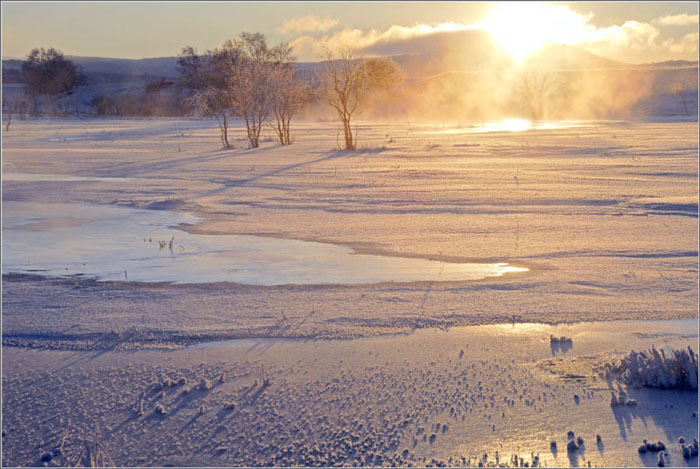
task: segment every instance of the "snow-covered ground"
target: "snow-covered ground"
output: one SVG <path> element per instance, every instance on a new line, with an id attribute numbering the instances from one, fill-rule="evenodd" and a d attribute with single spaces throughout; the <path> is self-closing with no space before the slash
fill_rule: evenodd
<path id="1" fill-rule="evenodd" d="M 325 287 L 261 287 L 222 284 L 166 286 L 122 283 L 96 285 L 89 281 L 3 278 L 3 340 L 15 343 L 65 337 L 77 342 L 118 329 L 136 328 L 163 337 L 215 336 L 352 337 L 410 331 L 418 327 L 508 322 L 515 316 L 522 321 L 549 322 L 613 319 L 689 318 L 697 316 L 697 176 L 698 124 L 601 122 L 578 123 L 576 127 L 518 132 L 449 133 L 456 125 L 378 123 L 358 125 L 360 152 L 337 151 L 335 123 L 305 123 L 295 126 L 296 142 L 288 148 L 267 140 L 257 150 L 248 150 L 240 124 L 233 131 L 234 150 L 219 149 L 218 130 L 211 121 L 167 120 L 79 120 L 71 121 L 15 122 L 3 136 L 3 195 L 3 201 L 127 206 L 133 208 L 171 208 L 191 213 L 205 221 L 181 228 L 193 234 L 242 234 L 331 243 L 365 254 L 420 258 L 452 263 L 506 263 L 531 269 L 526 273 L 473 282 L 424 282 Z M 148 230 L 134 230 L 134 243 L 143 245 Z M 285 328 L 285 320 L 304 322 L 304 327 Z M 110 252 L 110 240 L 105 237 L 104 250 Z M 45 175 L 61 175 L 52 181 Z"/>
<path id="2" fill-rule="evenodd" d="M 690 444 L 697 435 L 697 391 L 625 388 L 629 399 L 636 399 L 636 406 L 610 406 L 610 389 L 618 391 L 618 382 L 607 382 L 594 370 L 631 349 L 697 346 L 697 320 L 668 321 L 620 321 L 559 326 L 532 324 L 476 326 L 443 330 L 424 329 L 409 335 L 344 340 L 250 339 L 211 343 L 173 351 L 95 352 L 43 351 L 6 346 L 3 359 L 3 464 L 28 465 L 61 448 L 53 463 L 62 464 L 78 456 L 84 440 L 99 441 L 116 465 L 336 465 L 430 464 L 475 465 L 486 456 L 487 464 L 511 463 L 514 455 L 530 464 L 536 455 L 543 466 L 589 465 L 626 466 L 656 465 L 657 453 L 638 454 L 637 448 L 644 440 L 665 442 L 669 466 L 697 466 L 697 457 L 685 460 L 677 440 L 682 437 Z M 572 338 L 571 347 L 561 349 L 550 344 L 550 334 Z M 567 431 L 584 440 L 581 449 L 567 451 Z"/>
<path id="3" fill-rule="evenodd" d="M 550 464 L 656 465 L 657 455 L 636 453 L 643 439 L 666 442 L 671 465 L 686 465 L 676 439 L 697 439 L 697 391 L 627 389 L 637 406 L 610 406 L 609 385 L 595 371 L 611 360 L 653 347 L 697 348 L 698 286 L 698 122 L 585 122 L 517 127 L 476 123 L 473 127 L 388 122 L 358 124 L 359 152 L 338 151 L 336 124 L 306 122 L 295 126 L 296 142 L 287 148 L 265 138 L 260 149 L 248 150 L 240 124 L 231 131 L 235 149 L 221 150 L 216 125 L 206 120 L 155 120 L 80 120 L 13 122 L 2 141 L 3 203 L 105 205 L 154 210 L 176 210 L 203 222 L 178 227 L 184 235 L 242 235 L 323 243 L 349 254 L 421 259 L 447 264 L 503 262 L 530 270 L 478 280 L 373 281 L 372 277 L 345 285 L 250 285 L 242 283 L 139 283 L 136 271 L 121 281 L 99 281 L 74 275 L 50 278 L 8 272 L 3 254 L 3 464 L 33 464 L 65 442 L 54 462 L 65 465 L 87 439 L 96 439 L 115 464 L 344 464 L 429 463 L 434 458 L 457 465 L 487 455 L 487 463 L 508 462 L 513 455 Z M 74 229 L 94 218 L 60 214 L 23 222 L 21 230 Z M 150 392 L 152 382 L 183 377 L 189 382 Z M 584 438 L 584 449 L 567 452 L 568 430 Z M 35 252 L 49 252 L 55 240 L 37 235 Z M 220 347 L 184 347 L 221 339 L 242 339 Z M 609 321 L 556 327 L 523 323 L 571 323 L 581 321 Z M 132 235 L 142 249 L 149 234 L 145 229 Z M 104 250 L 109 254 L 113 237 L 97 234 Z M 211 391 L 194 390 L 201 379 L 211 380 Z M 263 387 L 262 364 L 272 381 Z M 550 334 L 573 340 L 550 343 Z"/>

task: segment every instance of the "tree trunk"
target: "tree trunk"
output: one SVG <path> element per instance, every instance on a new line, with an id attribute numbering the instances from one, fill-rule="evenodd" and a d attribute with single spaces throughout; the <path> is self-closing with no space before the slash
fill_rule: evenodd
<path id="1" fill-rule="evenodd" d="M 689 113 L 685 98 L 682 91 L 679 91 L 680 96 L 682 100 L 682 101 L 685 111 L 687 117 L 689 115 Z"/>
<path id="2" fill-rule="evenodd" d="M 228 139 L 228 131 L 226 114 L 224 112 L 223 117 L 223 131 L 224 147 L 226 148 L 230 148 L 230 145 Z"/>
<path id="3" fill-rule="evenodd" d="M 344 117 L 343 122 L 344 128 L 345 144 L 346 150 L 355 150 L 353 139 L 353 137 L 350 125 L 350 121 L 349 117 Z"/>
<path id="4" fill-rule="evenodd" d="M 39 113 L 39 108 L 37 95 L 33 94 L 30 97 L 32 102 L 33 108 L 33 117 L 38 117 Z"/>
<path id="5" fill-rule="evenodd" d="M 246 124 L 247 133 L 248 141 L 249 139 L 249 144 L 251 148 L 257 148 L 257 145 L 255 141 L 253 129 L 251 129 L 251 123 L 249 119 L 248 114 L 247 112 L 244 112 L 244 116 Z"/>
<path id="6" fill-rule="evenodd" d="M 283 125 L 284 121 L 282 115 L 276 108 L 273 110 L 276 121 L 276 125 L 272 125 L 272 126 L 276 133 L 281 144 L 285 146 L 284 132 Z"/>
<path id="7" fill-rule="evenodd" d="M 291 137 L 290 134 L 290 123 L 291 117 L 289 117 L 286 122 L 285 125 L 284 132 L 285 130 L 286 145 L 291 145 L 292 143 Z"/>

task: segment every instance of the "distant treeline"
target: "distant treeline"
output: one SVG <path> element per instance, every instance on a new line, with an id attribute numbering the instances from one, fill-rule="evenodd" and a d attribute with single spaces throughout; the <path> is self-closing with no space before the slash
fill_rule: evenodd
<path id="1" fill-rule="evenodd" d="M 292 144 L 291 121 L 306 106 L 323 104 L 329 108 L 343 124 L 345 149 L 355 149 L 355 140 L 350 121 L 366 104 L 368 95 L 388 96 L 391 88 L 403 79 L 403 73 L 390 58 L 364 58 L 353 49 L 327 50 L 325 61 L 313 71 L 297 70 L 290 46 L 284 43 L 271 47 L 261 33 L 243 33 L 236 39 L 227 41 L 219 47 L 200 54 L 192 46 L 184 46 L 177 60 L 177 78 L 124 76 L 115 83 L 113 74 L 90 74 L 89 80 L 75 63 L 53 48 L 32 50 L 20 69 L 6 74 L 7 84 L 15 81 L 21 85 L 21 92 L 3 93 L 3 106 L 8 130 L 13 114 L 24 120 L 27 116 L 79 116 L 86 113 L 99 116 L 200 116 L 213 118 L 219 123 L 221 144 L 229 148 L 228 128 L 231 117 L 240 117 L 245 122 L 249 147 L 258 148 L 262 128 L 267 125 L 274 129 L 281 144 Z"/>

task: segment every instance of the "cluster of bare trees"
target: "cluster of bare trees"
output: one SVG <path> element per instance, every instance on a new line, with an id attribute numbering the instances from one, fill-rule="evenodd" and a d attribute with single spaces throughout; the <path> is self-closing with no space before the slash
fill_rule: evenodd
<path id="1" fill-rule="evenodd" d="M 290 47 L 284 43 L 274 47 L 269 46 L 261 33 L 242 33 L 238 39 L 228 41 L 221 46 L 200 56 L 193 47 L 184 47 L 178 61 L 180 73 L 179 85 L 193 91 L 189 102 L 197 114 L 216 118 L 220 126 L 222 146 L 229 147 L 228 130 L 228 117 L 238 116 L 245 120 L 249 145 L 254 149 L 259 146 L 261 132 L 264 126 L 270 124 L 274 129 L 281 143 L 286 146 L 292 143 L 290 128 L 291 120 L 311 97 L 310 85 L 296 79 Z"/>
<path id="2" fill-rule="evenodd" d="M 142 93 L 102 95 L 94 98 L 91 103 L 96 115 L 182 115 L 183 111 L 217 119 L 222 147 L 231 147 L 228 130 L 231 117 L 239 117 L 245 122 L 249 147 L 259 147 L 262 129 L 268 127 L 274 130 L 280 143 L 284 145 L 292 145 L 291 121 L 312 101 L 325 103 L 336 113 L 343 127 L 345 149 L 355 150 L 357 135 L 352 130 L 351 122 L 371 99 L 379 100 L 389 95 L 390 88 L 403 79 L 403 73 L 390 58 L 365 58 L 351 47 L 335 50 L 327 49 L 323 62 L 318 66 L 314 75 L 303 80 L 296 74 L 291 47 L 285 43 L 270 47 L 261 33 L 242 33 L 239 37 L 201 55 L 191 46 L 184 47 L 177 60 L 179 76 L 176 81 L 156 77 L 147 82 Z M 24 86 L 24 101 L 3 99 L 3 107 L 8 113 L 8 128 L 13 113 L 23 112 L 30 103 L 36 116 L 42 98 L 70 95 L 81 82 L 82 77 L 79 68 L 55 49 L 34 49 L 22 65 L 22 79 Z"/>
<path id="3" fill-rule="evenodd" d="M 270 48 L 261 33 L 242 33 L 240 37 L 202 55 L 198 55 L 195 49 L 188 46 L 183 49 L 178 61 L 180 76 L 177 84 L 193 93 L 188 101 L 197 114 L 216 118 L 220 128 L 222 145 L 229 148 L 228 121 L 230 116 L 239 116 L 245 121 L 249 146 L 256 149 L 259 145 L 261 131 L 266 124 L 273 128 L 281 144 L 288 145 L 292 144 L 291 121 L 314 96 L 311 83 L 299 80 L 294 69 L 291 49 L 286 42 Z M 317 95 L 336 111 L 343 125 L 346 149 L 356 149 L 356 135 L 352 133 L 351 120 L 360 110 L 368 97 L 374 92 L 388 93 L 390 88 L 404 77 L 402 72 L 390 58 L 365 59 L 355 49 L 345 48 L 337 51 L 327 50 L 325 58 L 316 75 Z"/>

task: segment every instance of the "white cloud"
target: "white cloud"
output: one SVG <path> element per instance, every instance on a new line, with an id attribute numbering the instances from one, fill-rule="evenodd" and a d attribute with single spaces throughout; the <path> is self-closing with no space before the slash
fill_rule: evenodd
<path id="1" fill-rule="evenodd" d="M 589 51 L 602 56 L 629 63 L 637 63 L 675 59 L 697 60 L 698 44 L 698 33 L 690 33 L 680 38 L 664 37 L 660 29 L 651 24 L 634 21 L 628 21 L 620 25 L 616 25 L 596 30 L 578 45 Z"/>
<path id="2" fill-rule="evenodd" d="M 665 44 L 669 51 L 680 56 L 689 56 L 694 55 L 697 59 L 698 49 L 698 42 L 700 38 L 699 33 L 696 32 L 690 33 L 675 41 L 672 40 Z"/>
<path id="3" fill-rule="evenodd" d="M 278 28 L 278 32 L 285 35 L 294 35 L 304 33 L 323 33 L 331 30 L 339 24 L 339 20 L 329 17 L 322 18 L 312 15 L 302 17 L 294 18 L 283 23 L 282 27 Z"/>
<path id="4" fill-rule="evenodd" d="M 685 13 L 683 14 L 673 15 L 669 15 L 658 18 L 652 22 L 664 26 L 686 26 L 691 25 L 698 24 L 699 20 L 699 14 L 689 15 Z"/>
<path id="5" fill-rule="evenodd" d="M 580 44 L 588 45 L 594 47 L 607 48 L 612 50 L 619 49 L 645 47 L 652 46 L 660 34 L 659 29 L 647 23 L 643 23 L 635 21 L 628 21 L 620 25 L 614 25 L 609 27 L 596 29 L 590 32 L 581 39 Z"/>
<path id="6" fill-rule="evenodd" d="M 320 37 L 302 36 L 290 42 L 296 54 L 302 56 L 321 56 L 325 47 L 332 49 L 348 46 L 363 50 L 379 44 L 387 42 L 408 40 L 413 38 L 427 36 L 437 33 L 453 32 L 478 29 L 478 26 L 449 22 L 431 25 L 421 24 L 410 26 L 393 25 L 383 30 L 375 29 L 364 31 L 360 29 L 346 28 L 331 35 Z"/>
<path id="7" fill-rule="evenodd" d="M 604 27 L 595 26 L 593 13 L 583 14 L 575 12 L 565 5 L 538 4 L 529 9 L 526 4 L 521 11 L 515 11 L 512 4 L 496 8 L 481 24 L 472 24 L 449 22 L 437 24 L 416 24 L 412 26 L 393 25 L 387 28 L 367 30 L 347 28 L 331 33 L 331 29 L 337 25 L 337 20 L 324 31 L 314 23 L 318 18 L 308 17 L 292 20 L 299 23 L 286 22 L 284 28 L 288 31 L 303 31 L 306 24 L 306 34 L 301 33 L 291 43 L 297 55 L 310 59 L 317 59 L 322 56 L 324 46 L 332 49 L 348 45 L 361 50 L 375 49 L 383 44 L 407 42 L 412 39 L 428 37 L 440 33 L 449 33 L 471 30 L 480 30 L 489 32 L 496 42 L 512 54 L 525 46 L 524 52 L 535 50 L 537 45 L 552 42 L 579 46 L 590 52 L 619 61 L 633 63 L 683 58 L 692 60 L 697 51 L 697 33 L 692 33 L 680 38 L 665 36 L 660 28 L 670 25 L 686 25 L 698 22 L 698 15 L 679 15 L 665 16 L 648 23 L 630 20 L 621 24 Z"/>

